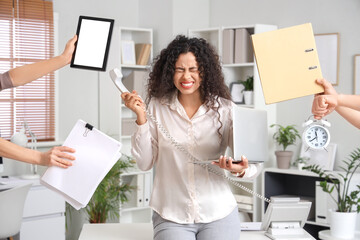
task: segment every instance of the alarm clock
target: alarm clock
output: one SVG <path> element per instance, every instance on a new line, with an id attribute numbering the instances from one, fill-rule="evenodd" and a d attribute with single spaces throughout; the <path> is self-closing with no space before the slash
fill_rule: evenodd
<path id="1" fill-rule="evenodd" d="M 311 119 L 306 121 L 302 126 L 306 128 L 305 129 L 302 136 L 303 140 L 303 142 L 308 147 L 307 151 L 310 148 L 315 150 L 319 150 L 323 149 L 326 150 L 326 148 L 330 142 L 330 133 L 328 129 L 326 129 L 332 125 L 328 122 L 329 121 L 323 119 L 319 120 L 313 119 Z"/>

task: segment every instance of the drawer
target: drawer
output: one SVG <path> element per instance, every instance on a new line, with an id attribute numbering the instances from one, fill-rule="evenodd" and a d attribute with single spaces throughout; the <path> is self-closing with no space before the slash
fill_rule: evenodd
<path id="1" fill-rule="evenodd" d="M 65 213 L 65 202 L 61 196 L 54 192 L 48 189 L 43 186 L 35 186 L 30 189 L 26 199 L 24 208 L 23 217 L 29 217 L 38 216 L 57 213 Z"/>
<path id="2" fill-rule="evenodd" d="M 35 219 L 28 219 L 22 222 L 20 233 L 20 240 L 65 240 L 65 216 L 56 216 L 54 217 L 50 217 Z"/>

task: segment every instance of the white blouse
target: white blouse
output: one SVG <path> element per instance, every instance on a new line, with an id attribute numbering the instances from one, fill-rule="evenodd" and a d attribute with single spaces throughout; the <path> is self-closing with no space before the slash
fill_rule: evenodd
<path id="1" fill-rule="evenodd" d="M 165 219 L 182 224 L 211 222 L 222 218 L 230 214 L 237 205 L 234 197 L 226 180 L 203 167 L 192 163 L 185 153 L 175 148 L 167 137 L 158 128 L 150 118 L 145 124 L 137 126 L 137 130 L 132 137 L 132 154 L 136 159 L 138 167 L 143 171 L 150 170 L 155 164 L 155 175 L 150 203 L 151 208 Z M 175 94 L 170 102 L 153 99 L 149 104 L 148 108 L 160 124 L 164 126 L 173 138 L 184 147 L 195 157 L 200 160 L 218 159 L 225 151 L 228 145 L 231 149 L 233 144 L 232 135 L 232 102 L 225 99 L 220 99 L 220 119 L 223 125 L 220 131 L 223 137 L 219 139 L 218 130 L 220 124 L 215 110 L 208 110 L 203 104 L 190 120 Z M 258 170 L 258 165 L 250 164 L 243 178 L 252 177 Z M 209 163 L 209 167 L 220 173 L 225 174 L 224 170 Z"/>

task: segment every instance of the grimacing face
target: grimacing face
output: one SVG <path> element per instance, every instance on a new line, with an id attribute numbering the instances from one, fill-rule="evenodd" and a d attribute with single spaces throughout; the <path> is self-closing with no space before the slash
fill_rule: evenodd
<path id="1" fill-rule="evenodd" d="M 175 71 L 173 79 L 174 80 L 174 84 L 181 94 L 186 95 L 199 94 L 200 97 L 200 91 L 199 87 L 202 80 L 198 68 L 198 64 L 195 55 L 191 52 L 187 52 L 189 53 L 184 53 L 179 55 L 178 59 L 175 64 Z"/>

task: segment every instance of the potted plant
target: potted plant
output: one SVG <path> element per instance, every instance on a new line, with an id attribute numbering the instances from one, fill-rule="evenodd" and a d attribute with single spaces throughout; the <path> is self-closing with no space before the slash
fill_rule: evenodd
<path id="1" fill-rule="evenodd" d="M 293 155 L 293 151 L 286 151 L 286 148 L 291 145 L 295 144 L 297 138 L 301 139 L 300 138 L 298 131 L 295 127 L 295 125 L 291 125 L 284 127 L 282 125 L 278 124 L 273 124 L 269 127 L 278 127 L 278 129 L 273 135 L 273 139 L 276 141 L 279 146 L 282 146 L 282 150 L 275 151 L 276 158 L 277 160 L 277 164 L 278 168 L 283 169 L 288 169 L 290 166 L 291 159 Z"/>
<path id="2" fill-rule="evenodd" d="M 308 161 L 311 159 L 307 157 L 300 157 L 298 158 L 294 161 L 293 166 L 297 167 L 299 171 L 300 170 L 304 170 L 303 169 Z"/>
<path id="3" fill-rule="evenodd" d="M 349 190 L 351 181 L 354 174 L 360 166 L 360 148 L 358 148 L 352 152 L 347 160 L 343 160 L 346 167 L 340 167 L 344 172 L 340 173 L 325 171 L 317 165 L 310 165 L 303 168 L 317 174 L 325 179 L 319 183 L 323 191 L 330 194 L 331 198 L 337 205 L 337 209 L 330 211 L 330 231 L 332 237 L 344 239 L 353 239 L 355 234 L 356 220 L 357 215 L 360 211 L 360 185 L 357 185 L 357 190 L 351 191 Z M 337 196 L 335 199 L 331 194 L 335 189 Z"/>
<path id="4" fill-rule="evenodd" d="M 134 160 L 130 157 L 123 154 L 121 158 L 119 159 L 108 173 L 101 182 L 97 188 L 85 209 L 90 223 L 105 223 L 109 217 L 112 219 L 119 216 L 119 206 L 120 202 L 123 203 L 128 200 L 127 195 L 133 188 L 129 184 L 120 184 L 120 175 L 125 171 L 134 166 Z"/>
<path id="5" fill-rule="evenodd" d="M 243 94 L 244 92 L 244 101 L 246 105 L 250 105 L 253 104 L 253 76 L 248 76 L 246 80 L 240 82 L 244 87 Z"/>

